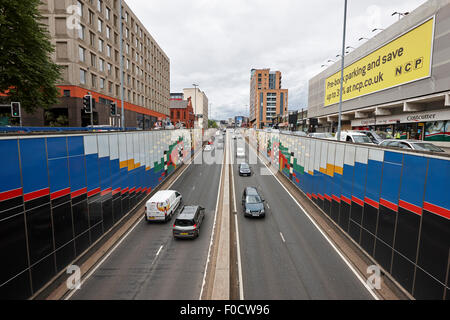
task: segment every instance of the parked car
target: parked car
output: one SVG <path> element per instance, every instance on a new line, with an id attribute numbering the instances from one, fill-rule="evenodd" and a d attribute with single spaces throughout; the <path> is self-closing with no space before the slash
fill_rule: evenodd
<path id="1" fill-rule="evenodd" d="M 251 176 L 252 172 L 250 166 L 246 163 L 241 163 L 239 166 L 239 176 Z"/>
<path id="2" fill-rule="evenodd" d="M 175 239 L 180 238 L 197 238 L 199 235 L 201 226 L 205 217 L 205 209 L 200 206 L 184 206 L 181 211 L 179 215 L 176 219 L 173 226 L 173 236 Z"/>
<path id="3" fill-rule="evenodd" d="M 205 146 L 204 151 L 209 152 L 213 150 L 215 148 L 211 145 L 209 144 Z"/>
<path id="4" fill-rule="evenodd" d="M 379 131 L 361 130 L 356 131 L 364 134 L 368 136 L 371 141 L 375 144 L 380 144 L 382 141 L 395 138 L 390 134 L 391 133 Z"/>
<path id="5" fill-rule="evenodd" d="M 239 158 L 244 158 L 245 156 L 245 152 L 244 148 L 240 147 L 239 146 L 236 150 L 236 157 Z"/>
<path id="6" fill-rule="evenodd" d="M 324 132 L 320 133 L 309 133 L 308 136 L 314 138 L 327 139 L 331 140 L 335 140 L 335 138 L 331 133 L 327 132 Z"/>
<path id="7" fill-rule="evenodd" d="M 340 140 L 343 141 L 355 143 L 368 144 L 373 144 L 373 143 L 368 136 L 360 132 L 356 131 L 342 131 L 341 134 Z"/>
<path id="8" fill-rule="evenodd" d="M 390 147 L 394 147 L 403 149 L 412 150 L 422 151 L 435 152 L 444 152 L 446 151 L 437 146 L 429 142 L 422 141 L 418 140 L 406 140 L 390 139 L 388 140 L 384 140 L 384 141 L 380 143 L 380 146 Z"/>
<path id="9" fill-rule="evenodd" d="M 265 200 L 261 197 L 255 187 L 246 187 L 243 193 L 242 200 L 242 204 L 245 217 L 265 217 L 265 208 L 264 204 Z"/>
<path id="10" fill-rule="evenodd" d="M 304 137 L 309 136 L 303 131 L 295 131 L 291 133 L 294 134 L 292 135 Z"/>
<path id="11" fill-rule="evenodd" d="M 163 190 L 159 191 L 154 195 L 146 202 L 145 211 L 145 217 L 146 221 L 166 221 L 170 220 L 175 213 L 177 209 L 182 203 L 182 197 L 180 193 L 176 191 L 172 190 Z"/>

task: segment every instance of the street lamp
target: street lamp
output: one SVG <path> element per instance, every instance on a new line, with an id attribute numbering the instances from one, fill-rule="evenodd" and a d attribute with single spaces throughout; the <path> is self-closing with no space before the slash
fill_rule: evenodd
<path id="1" fill-rule="evenodd" d="M 362 37 L 357 41 L 367 40 L 371 40 L 369 38 Z"/>
<path id="2" fill-rule="evenodd" d="M 348 50 L 349 49 L 353 49 L 354 51 L 355 48 L 351 46 L 347 46 L 346 49 Z"/>
<path id="3" fill-rule="evenodd" d="M 403 15 L 403 17 L 409 14 L 409 12 L 403 12 L 405 13 L 399 12 L 395 12 L 390 16 L 398 15 L 399 21 Z"/>
<path id="4" fill-rule="evenodd" d="M 338 122 L 337 140 L 339 141 L 341 136 L 341 127 L 342 111 L 343 89 L 344 72 L 345 62 L 345 51 L 346 43 L 345 45 L 346 39 L 346 34 L 347 12 L 347 0 L 345 0 L 344 9 L 344 13 L 343 34 L 342 51 L 341 70 L 340 91 L 339 107 Z"/>
<path id="5" fill-rule="evenodd" d="M 380 28 L 376 28 L 372 30 L 372 32 L 379 31 L 383 31 L 386 29 Z"/>

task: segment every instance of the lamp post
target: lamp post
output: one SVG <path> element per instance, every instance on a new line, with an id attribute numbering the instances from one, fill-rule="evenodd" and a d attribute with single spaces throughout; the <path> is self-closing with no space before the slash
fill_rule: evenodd
<path id="1" fill-rule="evenodd" d="M 398 20 L 400 20 L 403 15 L 403 17 L 409 14 L 409 12 L 403 12 L 405 13 L 399 12 L 395 12 L 390 16 L 398 15 Z"/>
<path id="2" fill-rule="evenodd" d="M 371 31 L 373 32 L 379 31 L 383 31 L 386 29 L 380 28 L 376 28 Z"/>
<path id="3" fill-rule="evenodd" d="M 121 98 L 121 126 L 123 131 L 125 131 L 125 123 L 124 102 L 124 76 L 123 71 L 124 67 L 123 46 L 123 11 L 122 0 L 119 0 L 119 4 L 120 18 L 119 17 L 120 23 L 120 68 L 121 94 L 120 92 Z"/>
<path id="4" fill-rule="evenodd" d="M 370 39 L 365 37 L 361 37 L 361 39 L 360 37 L 358 41 L 366 40 L 370 40 Z"/>
<path id="5" fill-rule="evenodd" d="M 345 51 L 346 43 L 345 45 L 346 37 L 346 33 L 347 11 L 347 0 L 345 0 L 344 9 L 344 14 L 343 35 L 342 49 L 341 70 L 340 91 L 339 111 L 338 120 L 338 125 L 337 138 L 338 142 L 340 140 L 341 132 L 341 126 L 342 110 L 343 90 L 343 86 L 345 59 Z"/>

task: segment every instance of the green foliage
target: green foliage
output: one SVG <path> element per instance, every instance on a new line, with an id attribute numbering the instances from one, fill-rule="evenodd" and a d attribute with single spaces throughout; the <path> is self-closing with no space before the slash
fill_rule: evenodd
<path id="1" fill-rule="evenodd" d="M 218 127 L 217 123 L 215 122 L 217 121 L 212 120 L 208 120 L 208 128 L 213 128 L 217 129 Z"/>
<path id="2" fill-rule="evenodd" d="M 41 23 L 42 17 L 38 9 L 41 0 L 0 0 L 0 93 L 7 95 L 7 100 L 21 102 L 22 108 L 31 113 L 40 107 L 46 109 L 51 105 L 56 104 L 60 95 L 55 83 L 60 79 L 60 68 L 51 60 L 51 55 L 54 51 L 46 25 Z"/>

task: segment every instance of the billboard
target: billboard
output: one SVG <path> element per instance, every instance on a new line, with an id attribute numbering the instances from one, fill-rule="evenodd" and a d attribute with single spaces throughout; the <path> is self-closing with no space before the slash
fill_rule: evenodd
<path id="1" fill-rule="evenodd" d="M 349 100 L 380 91 L 429 77 L 431 76 L 432 52 L 435 18 L 433 17 L 362 58 L 345 68 L 344 70 L 343 93 L 342 97 L 343 101 Z M 338 103 L 340 99 L 340 90 L 341 70 L 325 80 L 325 107 Z"/>

